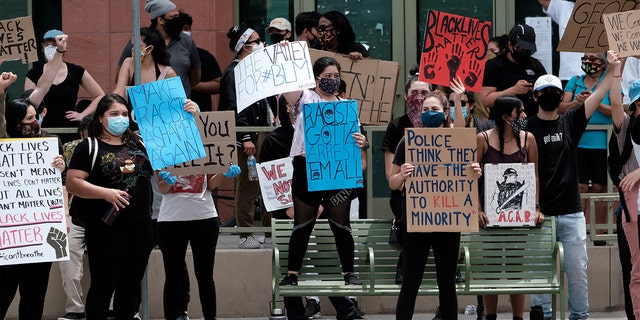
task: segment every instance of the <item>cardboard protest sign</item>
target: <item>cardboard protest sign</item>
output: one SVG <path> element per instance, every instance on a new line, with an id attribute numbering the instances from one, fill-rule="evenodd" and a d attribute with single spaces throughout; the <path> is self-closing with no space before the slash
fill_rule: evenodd
<path id="1" fill-rule="evenodd" d="M 315 80 L 310 59 L 307 42 L 301 41 L 294 41 L 285 46 L 279 44 L 271 45 L 258 52 L 254 52 L 240 61 L 234 70 L 236 93 L 237 111 L 240 112 L 250 105 L 261 99 L 278 94 L 298 90 L 315 87 Z"/>
<path id="2" fill-rule="evenodd" d="M 0 21 L 0 60 L 4 59 L 8 60 L 22 60 L 23 64 L 34 62 L 38 60 L 37 51 L 37 44 L 35 37 L 31 15 L 25 17 L 14 18 Z"/>
<path id="3" fill-rule="evenodd" d="M 354 61 L 347 56 L 326 51 L 311 49 L 310 54 L 314 63 L 318 58 L 326 56 L 334 58 L 341 65 L 341 77 L 345 82 L 347 87 L 346 92 L 347 99 L 358 100 L 360 122 L 364 124 L 377 125 L 385 125 L 393 118 L 393 107 L 399 71 L 399 66 L 397 62 L 372 59 L 365 59 Z"/>
<path id="4" fill-rule="evenodd" d="M 293 206 L 293 201 L 291 191 L 291 187 L 293 168 L 292 159 L 288 157 L 286 158 L 260 163 L 257 164 L 257 168 L 262 198 L 266 209 L 270 212 L 281 209 L 288 208 Z"/>
<path id="5" fill-rule="evenodd" d="M 640 55 L 640 32 L 638 28 L 640 25 L 640 10 L 634 10 L 620 13 L 604 14 L 603 18 L 609 46 L 613 50 L 617 51 L 620 57 L 625 57 L 629 56 Z"/>
<path id="6" fill-rule="evenodd" d="M 428 10 L 420 66 L 420 80 L 438 85 L 449 86 L 451 80 L 460 77 L 468 91 L 477 92 L 481 91 L 488 44 L 490 37 L 491 22 L 447 13 L 433 10 Z"/>
<path id="7" fill-rule="evenodd" d="M 535 226 L 536 202 L 536 188 L 535 167 L 533 163 L 524 164 L 520 163 L 502 163 L 498 164 L 485 164 L 483 172 L 484 180 L 484 210 L 489 220 L 487 226 L 500 227 L 527 226 Z"/>
<path id="8" fill-rule="evenodd" d="M 405 161 L 415 166 L 413 173 L 405 182 L 406 202 L 406 220 L 408 232 L 448 232 L 477 231 L 479 226 L 477 210 L 478 198 L 478 188 L 476 172 L 469 165 L 476 161 L 476 148 L 475 129 L 471 128 L 412 128 L 405 130 Z"/>
<path id="9" fill-rule="evenodd" d="M 351 100 L 303 104 L 305 139 L 305 147 L 308 184 L 308 191 L 333 190 L 363 187 L 363 177 L 361 157 L 361 151 L 352 135 L 359 130 L 357 101 Z"/>
<path id="10" fill-rule="evenodd" d="M 232 111 L 221 111 L 217 112 L 204 112 L 196 113 L 195 119 L 202 141 L 202 145 L 206 153 L 205 157 L 185 162 L 166 169 L 174 175 L 201 174 L 210 174 L 227 172 L 231 164 L 237 164 L 236 130 L 235 123 L 235 113 Z"/>
<path id="11" fill-rule="evenodd" d="M 193 115 L 183 109 L 186 96 L 180 77 L 173 77 L 166 79 L 147 83 L 127 89 L 128 95 L 133 107 L 136 121 L 138 125 L 153 169 L 155 170 L 201 158 L 206 156 L 201 137 Z"/>
<path id="12" fill-rule="evenodd" d="M 609 50 L 609 45 L 602 17 L 603 14 L 607 14 L 632 10 L 636 9 L 640 9 L 640 3 L 636 0 L 577 0 L 563 36 L 557 48 L 558 51 L 577 52 L 599 52 Z"/>
<path id="13" fill-rule="evenodd" d="M 39 138 L 35 139 L 0 139 L 0 179 L 2 187 L 0 194 L 0 265 L 9 265 L 42 262 L 69 260 L 68 254 L 67 229 L 61 171 L 51 165 L 55 156 L 59 154 L 58 138 Z"/>

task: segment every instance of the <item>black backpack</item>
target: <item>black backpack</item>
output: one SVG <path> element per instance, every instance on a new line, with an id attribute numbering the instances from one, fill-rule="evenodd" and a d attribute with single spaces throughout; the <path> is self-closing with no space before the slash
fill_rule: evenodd
<path id="1" fill-rule="evenodd" d="M 629 158 L 633 149 L 631 141 L 631 133 L 635 118 L 632 116 L 630 120 L 629 124 L 625 133 L 625 140 L 622 152 L 619 151 L 617 139 L 615 134 L 612 134 L 608 143 L 609 153 L 607 160 L 609 175 L 613 183 L 617 187 L 619 187 L 620 180 L 619 176 L 622 170 L 622 168 Z"/>

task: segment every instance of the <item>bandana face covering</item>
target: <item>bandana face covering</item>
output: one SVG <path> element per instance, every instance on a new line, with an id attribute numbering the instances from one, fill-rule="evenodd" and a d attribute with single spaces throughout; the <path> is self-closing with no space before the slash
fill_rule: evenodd
<path id="1" fill-rule="evenodd" d="M 40 133 L 40 126 L 38 121 L 37 119 L 29 123 L 22 123 L 18 124 L 18 130 L 22 136 L 23 137 L 38 137 Z"/>
<path id="2" fill-rule="evenodd" d="M 407 108 L 408 106 L 407 114 L 409 117 L 413 126 L 417 128 L 422 126 L 422 121 L 421 117 L 422 113 L 422 106 L 426 95 L 419 93 L 415 93 L 407 97 Z"/>

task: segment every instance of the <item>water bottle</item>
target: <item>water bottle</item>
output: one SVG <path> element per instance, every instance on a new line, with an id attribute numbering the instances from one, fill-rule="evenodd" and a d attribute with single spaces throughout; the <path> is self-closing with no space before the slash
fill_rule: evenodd
<path id="1" fill-rule="evenodd" d="M 117 210 L 114 206 L 110 206 L 106 213 L 102 216 L 102 221 L 108 225 L 112 225 L 115 220 L 118 216 L 121 210 Z M 126 194 L 123 198 L 128 201 L 130 201 L 131 197 L 127 195 Z M 127 188 L 123 191 L 128 192 Z"/>
<path id="2" fill-rule="evenodd" d="M 256 181 L 258 180 L 258 176 L 256 162 L 256 158 L 252 155 L 250 155 L 247 160 L 248 176 L 248 180 L 251 181 Z"/>
<path id="3" fill-rule="evenodd" d="M 467 305 L 464 310 L 464 314 L 467 315 L 474 315 L 476 312 L 476 306 L 474 305 Z"/>
<path id="4" fill-rule="evenodd" d="M 278 308 L 275 308 L 271 310 L 271 314 L 269 318 L 269 320 L 285 320 L 287 319 L 285 315 L 284 314 L 283 310 Z"/>

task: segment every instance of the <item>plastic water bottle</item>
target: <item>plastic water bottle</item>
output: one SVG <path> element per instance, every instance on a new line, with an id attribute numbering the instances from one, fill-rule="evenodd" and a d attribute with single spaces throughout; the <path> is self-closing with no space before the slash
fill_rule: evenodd
<path id="1" fill-rule="evenodd" d="M 247 160 L 248 176 L 248 180 L 251 181 L 256 181 L 258 180 L 258 176 L 256 162 L 256 158 L 252 155 L 250 155 Z"/>
<path id="2" fill-rule="evenodd" d="M 118 216 L 121 210 L 117 210 L 114 206 L 110 206 L 106 213 L 102 216 L 102 221 L 108 225 L 112 225 Z M 122 197 L 126 200 L 130 202 L 131 198 L 131 197 L 127 195 Z M 128 192 L 128 188 L 123 191 Z"/>
<path id="3" fill-rule="evenodd" d="M 467 305 L 464 310 L 464 314 L 467 315 L 474 315 L 476 312 L 476 306 L 474 305 Z"/>

